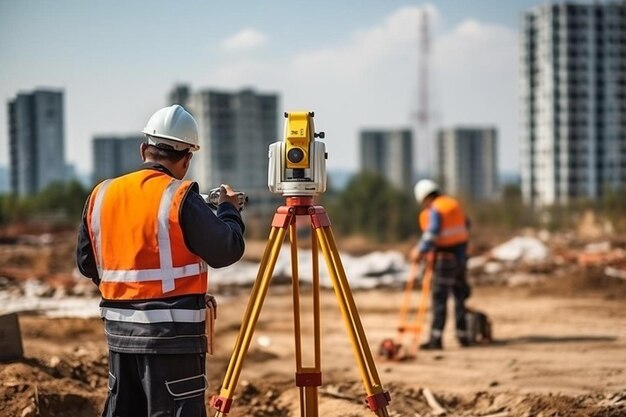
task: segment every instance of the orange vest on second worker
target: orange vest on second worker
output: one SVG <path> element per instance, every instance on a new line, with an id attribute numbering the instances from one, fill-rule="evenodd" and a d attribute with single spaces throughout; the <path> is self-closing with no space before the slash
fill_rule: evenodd
<path id="1" fill-rule="evenodd" d="M 424 209 L 420 214 L 419 219 L 420 227 L 425 234 L 429 226 L 429 212 L 431 208 L 437 211 L 441 217 L 441 224 L 439 233 L 434 240 L 436 247 L 448 247 L 468 242 L 469 236 L 466 223 L 466 217 L 464 212 L 457 200 L 447 196 L 442 195 L 435 198 L 431 205 L 430 209 Z"/>
<path id="2" fill-rule="evenodd" d="M 179 213 L 184 199 L 193 183 L 176 179 L 160 171 L 149 169 L 143 169 L 114 179 L 106 180 L 95 187 L 90 197 L 87 216 L 88 227 L 101 282 L 99 288 L 104 300 L 147 300 L 191 294 L 204 294 L 207 290 L 207 264 L 186 247 L 179 219 Z"/>

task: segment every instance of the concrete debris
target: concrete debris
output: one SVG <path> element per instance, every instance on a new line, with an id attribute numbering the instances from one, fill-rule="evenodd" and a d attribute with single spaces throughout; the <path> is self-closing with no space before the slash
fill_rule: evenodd
<path id="1" fill-rule="evenodd" d="M 437 416 L 446 414 L 447 412 L 439 403 L 430 389 L 424 388 L 422 392 L 429 406 L 431 407 L 433 415 Z"/>
<path id="2" fill-rule="evenodd" d="M 359 257 L 352 256 L 342 253 L 341 260 L 352 289 L 364 289 L 401 284 L 406 278 L 409 267 L 404 255 L 397 251 L 387 251 L 385 252 L 375 252 Z M 256 278 L 258 272 L 259 264 L 245 261 L 211 272 L 211 284 L 219 286 L 232 286 L 251 285 Z M 289 282 L 291 278 L 291 263 L 289 247 L 283 246 L 274 270 L 274 280 Z M 312 256 L 309 250 L 300 250 L 298 254 L 299 258 L 299 277 L 302 282 L 312 283 Z M 323 288 L 333 288 L 321 252 L 319 257 L 320 267 L 320 282 Z"/>
<path id="3" fill-rule="evenodd" d="M 545 276 L 543 275 L 524 273 L 514 273 L 508 277 L 506 281 L 508 286 L 512 287 L 533 285 L 538 283 L 545 279 Z"/>
<path id="4" fill-rule="evenodd" d="M 548 247 L 538 239 L 532 237 L 520 236 L 512 239 L 492 249 L 491 254 L 494 259 L 507 262 L 529 262 L 527 263 L 544 261 L 549 256 Z"/>
<path id="5" fill-rule="evenodd" d="M 328 385 L 328 386 L 320 388 L 320 393 L 322 396 L 326 396 L 334 398 L 357 402 L 360 401 L 358 397 L 352 395 L 348 395 L 340 392 L 339 387 L 335 385 Z"/>
<path id="6" fill-rule="evenodd" d="M 604 270 L 605 275 L 609 277 L 616 278 L 623 280 L 626 280 L 626 269 L 620 269 L 613 267 L 607 266 Z"/>
<path id="7" fill-rule="evenodd" d="M 257 341 L 256 339 L 258 345 L 265 348 L 270 347 L 272 343 L 272 341 L 270 337 L 263 335 L 261 335 L 257 337 Z"/>
<path id="8" fill-rule="evenodd" d="M 496 274 L 502 271 L 504 267 L 501 263 L 491 261 L 484 264 L 484 272 L 488 274 Z"/>
<path id="9" fill-rule="evenodd" d="M 21 332 L 18 319 L 17 314 L 9 314 L 7 315 L 0 315 L 0 362 L 21 359 L 23 356 L 23 349 Z"/>
<path id="10" fill-rule="evenodd" d="M 591 253 L 602 253 L 610 251 L 612 246 L 610 241 L 605 241 L 604 242 L 590 243 L 584 246 L 584 252 Z"/>
<path id="11" fill-rule="evenodd" d="M 586 267 L 602 266 L 603 265 L 626 261 L 626 251 L 619 249 L 612 249 L 604 251 L 597 250 L 589 251 L 585 250 L 576 254 L 576 259 L 579 266 Z"/>
<path id="12" fill-rule="evenodd" d="M 0 245 L 0 314 L 12 312 L 41 312 L 54 317 L 98 317 L 99 290 L 91 281 L 80 274 L 74 263 L 75 237 L 73 233 L 66 235 L 40 235 L 32 239 L 23 235 L 13 243 Z M 520 235 L 492 248 L 490 242 L 481 247 L 482 252 L 468 259 L 469 278 L 473 284 L 502 284 L 512 286 L 533 285 L 540 281 L 558 276 L 570 276 L 585 272 L 581 269 L 595 268 L 604 271 L 604 276 L 626 280 L 626 243 L 615 240 L 577 241 L 576 234 L 526 230 Z M 352 290 L 388 287 L 401 288 L 405 284 L 410 266 L 406 258 L 406 250 L 375 251 L 358 257 L 341 252 L 341 260 Z M 231 266 L 211 271 L 211 291 L 235 291 L 252 285 L 258 273 L 259 262 L 244 260 Z M 289 245 L 285 245 L 281 251 L 274 270 L 273 285 L 290 283 L 292 274 Z M 300 249 L 299 254 L 299 280 L 306 285 L 312 281 L 312 255 L 310 249 Z M 333 288 L 321 251 L 319 257 L 320 282 L 323 288 Z"/>
<path id="13" fill-rule="evenodd" d="M 488 261 L 488 257 L 484 256 L 473 256 L 468 259 L 467 266 L 467 267 L 470 271 L 476 269 L 483 268 Z"/>
<path id="14" fill-rule="evenodd" d="M 20 415 L 22 416 L 20 417 L 34 417 L 38 414 L 36 412 L 36 408 L 34 405 L 30 405 L 25 408 L 22 411 Z"/>
<path id="15" fill-rule="evenodd" d="M 22 235 L 17 237 L 17 243 L 20 244 L 35 246 L 48 246 L 54 243 L 54 236 L 50 233 L 46 233 L 38 235 Z"/>

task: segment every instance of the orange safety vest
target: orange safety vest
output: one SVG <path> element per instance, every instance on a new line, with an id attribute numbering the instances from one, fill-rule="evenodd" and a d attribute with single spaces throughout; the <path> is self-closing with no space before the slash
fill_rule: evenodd
<path id="1" fill-rule="evenodd" d="M 441 215 L 441 227 L 439 233 L 434 240 L 436 247 L 448 247 L 467 242 L 469 236 L 466 223 L 466 217 L 464 212 L 457 200 L 447 196 L 442 195 L 435 198 L 431 205 L 430 210 L 435 210 Z M 419 223 L 423 233 L 427 232 L 429 225 L 429 209 L 424 209 L 420 214 L 419 219 Z"/>
<path id="2" fill-rule="evenodd" d="M 208 276 L 206 263 L 186 247 L 179 219 L 179 213 L 184 199 L 193 182 L 178 180 L 157 170 L 144 169 L 113 179 L 106 180 L 96 186 L 90 197 L 87 216 L 88 228 L 101 282 L 99 288 L 104 300 L 147 300 L 191 294 L 206 294 Z"/>

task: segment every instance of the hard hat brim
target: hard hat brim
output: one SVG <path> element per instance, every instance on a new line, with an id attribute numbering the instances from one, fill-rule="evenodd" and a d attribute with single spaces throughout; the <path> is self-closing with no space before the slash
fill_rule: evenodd
<path id="1" fill-rule="evenodd" d="M 200 145 L 195 145 L 172 136 L 160 134 L 158 135 L 152 134 L 145 129 L 141 131 L 144 133 L 148 139 L 152 138 L 157 139 L 163 139 L 167 141 L 171 141 L 177 144 L 182 144 L 184 145 L 193 152 L 200 150 Z M 176 149 L 179 150 L 184 150 L 182 149 Z"/>

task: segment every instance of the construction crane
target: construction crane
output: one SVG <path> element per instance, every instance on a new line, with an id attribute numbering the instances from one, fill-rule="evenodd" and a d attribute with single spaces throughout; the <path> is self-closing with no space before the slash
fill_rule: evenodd
<path id="1" fill-rule="evenodd" d="M 415 117 L 417 124 L 416 136 L 418 155 L 416 162 L 419 171 L 425 171 L 426 174 L 432 175 L 432 149 L 429 128 L 430 128 L 431 114 L 429 99 L 429 77 L 430 45 L 430 31 L 429 14 L 427 8 L 422 8 L 418 24 L 419 30 L 418 67 L 418 97 L 417 110 Z M 421 167 L 420 162 L 423 164 Z"/>

